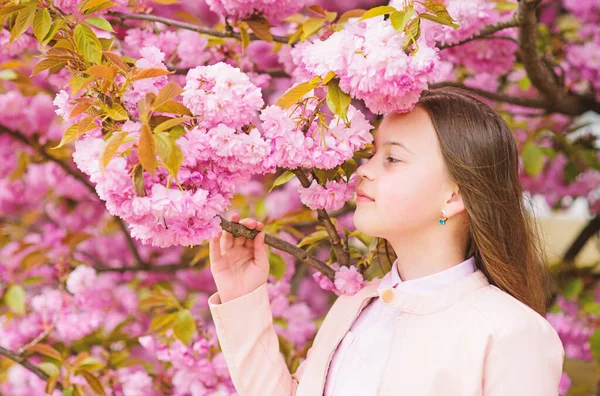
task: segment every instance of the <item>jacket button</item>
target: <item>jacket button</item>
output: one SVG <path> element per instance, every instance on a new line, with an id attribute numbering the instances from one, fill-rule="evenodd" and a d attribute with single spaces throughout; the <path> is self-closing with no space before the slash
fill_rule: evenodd
<path id="1" fill-rule="evenodd" d="M 381 296 L 384 302 L 388 303 L 392 301 L 394 297 L 394 292 L 390 289 L 386 289 L 382 291 Z"/>

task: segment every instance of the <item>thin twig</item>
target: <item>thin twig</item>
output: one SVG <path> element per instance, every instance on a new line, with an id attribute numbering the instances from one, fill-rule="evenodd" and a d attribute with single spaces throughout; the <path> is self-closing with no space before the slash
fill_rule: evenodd
<path id="1" fill-rule="evenodd" d="M 481 39 L 487 38 L 492 35 L 497 32 L 508 28 L 519 27 L 519 21 L 518 16 L 516 13 L 513 18 L 486 27 L 479 31 L 477 35 L 467 38 L 455 43 L 451 43 L 447 44 L 437 43 L 436 46 L 440 49 L 444 49 L 453 47 L 458 46 L 471 41 Z M 499 38 L 497 37 L 489 37 L 490 38 Z"/>
<path id="2" fill-rule="evenodd" d="M 163 23 L 166 25 L 188 30 L 195 31 L 199 33 L 206 34 L 214 37 L 227 38 L 235 38 L 241 41 L 241 36 L 239 33 L 232 31 L 224 31 L 200 26 L 189 23 L 166 18 L 148 14 L 132 14 L 117 12 L 111 12 L 107 14 L 123 20 L 139 20 Z M 286 44 L 288 43 L 288 38 L 280 36 L 273 35 L 273 41 Z M 250 34 L 250 39 L 253 40 L 262 40 L 254 34 Z"/>
<path id="3" fill-rule="evenodd" d="M 44 371 L 30 362 L 24 357 L 20 354 L 18 354 L 10 350 L 0 347 L 0 355 L 2 355 L 26 368 L 43 380 L 46 381 L 50 378 Z M 56 385 L 56 389 L 63 390 L 62 382 L 57 381 Z"/>
<path id="4" fill-rule="evenodd" d="M 55 324 L 52 324 L 31 341 L 27 344 L 21 347 L 17 352 L 18 355 L 23 354 L 26 350 L 34 345 L 38 344 L 40 342 L 49 335 L 51 331 L 55 328 Z"/>

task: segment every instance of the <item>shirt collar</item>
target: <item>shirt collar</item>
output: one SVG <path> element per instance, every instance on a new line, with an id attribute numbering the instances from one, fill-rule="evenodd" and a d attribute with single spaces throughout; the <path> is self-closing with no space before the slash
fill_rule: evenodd
<path id="1" fill-rule="evenodd" d="M 382 290 L 390 287 L 404 292 L 421 295 L 428 295 L 451 284 L 468 275 L 473 273 L 477 270 L 474 255 L 464 261 L 445 270 L 426 276 L 406 281 L 402 281 L 399 275 L 397 265 L 397 258 L 393 263 L 391 271 L 381 281 L 378 287 L 378 292 Z"/>

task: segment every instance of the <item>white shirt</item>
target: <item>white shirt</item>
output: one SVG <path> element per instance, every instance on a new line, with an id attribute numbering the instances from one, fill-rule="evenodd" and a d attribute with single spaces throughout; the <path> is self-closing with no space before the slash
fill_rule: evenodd
<path id="1" fill-rule="evenodd" d="M 361 313 L 339 345 L 332 359 L 327 376 L 325 391 L 325 396 L 375 396 L 383 368 L 389 352 L 393 336 L 396 330 L 397 318 L 400 310 L 392 307 L 380 297 L 373 300 Z M 397 259 L 393 264 L 391 271 L 383 277 L 378 288 L 379 296 L 384 289 L 400 289 L 406 292 L 423 295 L 429 294 L 453 283 L 477 270 L 474 257 L 472 256 L 466 260 L 450 268 L 434 274 L 402 282 L 397 267 Z"/>

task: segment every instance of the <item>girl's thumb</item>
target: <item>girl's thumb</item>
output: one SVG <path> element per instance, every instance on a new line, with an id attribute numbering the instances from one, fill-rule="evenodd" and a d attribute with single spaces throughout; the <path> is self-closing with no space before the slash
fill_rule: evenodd
<path id="1" fill-rule="evenodd" d="M 263 260 L 268 261 L 268 256 L 266 247 L 264 242 L 265 232 L 261 232 L 256 235 L 254 242 L 254 254 L 256 259 L 259 260 Z"/>

